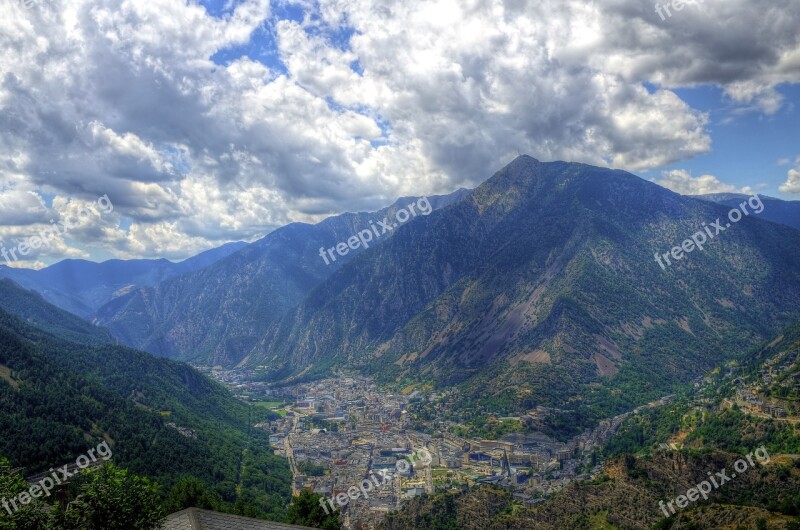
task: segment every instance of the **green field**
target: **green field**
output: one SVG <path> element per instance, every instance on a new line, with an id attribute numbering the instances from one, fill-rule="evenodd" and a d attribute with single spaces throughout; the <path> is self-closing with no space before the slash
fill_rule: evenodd
<path id="1" fill-rule="evenodd" d="M 286 417 L 287 412 L 281 408 L 289 403 L 278 401 L 262 401 L 260 402 L 254 402 L 253 405 L 268 409 L 278 414 L 283 417 Z"/>

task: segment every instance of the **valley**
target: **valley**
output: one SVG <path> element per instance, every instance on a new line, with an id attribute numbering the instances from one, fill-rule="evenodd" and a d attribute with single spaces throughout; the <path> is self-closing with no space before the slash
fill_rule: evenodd
<path id="1" fill-rule="evenodd" d="M 535 530 L 627 528 L 669 530 L 694 528 L 725 529 L 763 528 L 793 530 L 798 527 L 797 515 L 800 511 L 800 437 L 795 408 L 790 404 L 785 417 L 768 395 L 776 379 L 783 395 L 800 390 L 795 381 L 800 368 L 796 358 L 800 348 L 800 324 L 753 352 L 717 368 L 684 388 L 679 394 L 652 407 L 644 407 L 626 416 L 603 445 L 601 471 L 584 480 L 573 480 L 562 489 L 531 508 L 507 488 L 486 487 L 460 491 L 446 491 L 424 498 L 415 498 L 400 511 L 389 515 L 379 527 L 384 530 L 401 530 L 420 524 L 434 528 L 502 529 L 519 528 Z M 745 474 L 711 493 L 710 498 L 666 518 L 658 504 L 682 493 L 716 469 L 733 468 L 734 459 L 762 446 L 772 458 L 755 473 Z M 737 400 L 743 394 L 761 402 L 744 406 Z"/>
<path id="2" fill-rule="evenodd" d="M 800 31 L 800 0 L 423 0 L 6 0 L 0 29 L 0 530 L 800 530 Z"/>
<path id="3" fill-rule="evenodd" d="M 342 523 L 346 529 L 372 528 L 414 498 L 439 492 L 455 492 L 485 485 L 503 488 L 521 505 L 533 508 L 577 480 L 590 481 L 602 475 L 604 446 L 627 418 L 670 403 L 674 396 L 668 396 L 620 415 L 600 421 L 596 427 L 562 442 L 530 429 L 490 439 L 461 436 L 462 426 L 448 418 L 452 415 L 441 394 L 411 390 L 395 393 L 380 390 L 373 380 L 357 376 L 342 377 L 286 386 L 277 386 L 257 381 L 255 371 L 199 368 L 227 386 L 240 399 L 249 403 L 273 402 L 286 404 L 278 409 L 286 412 L 285 416 L 255 426 L 266 431 L 275 454 L 288 458 L 293 472 L 294 493 L 307 489 L 330 499 L 336 499 L 374 473 L 388 473 L 388 481 L 369 496 L 348 501 Z M 397 462 L 421 454 L 430 455 L 430 463 L 413 463 L 410 471 L 397 470 Z M 490 414 L 491 421 L 519 421 L 519 418 L 499 418 Z M 532 418 L 546 411 L 531 411 Z"/>

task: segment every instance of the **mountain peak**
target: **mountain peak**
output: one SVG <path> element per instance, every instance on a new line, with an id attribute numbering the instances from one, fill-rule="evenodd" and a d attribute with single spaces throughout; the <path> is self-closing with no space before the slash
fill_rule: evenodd
<path id="1" fill-rule="evenodd" d="M 507 165 L 506 168 L 511 168 L 526 167 L 534 165 L 541 164 L 539 160 L 527 154 L 523 154 L 518 156 Z"/>

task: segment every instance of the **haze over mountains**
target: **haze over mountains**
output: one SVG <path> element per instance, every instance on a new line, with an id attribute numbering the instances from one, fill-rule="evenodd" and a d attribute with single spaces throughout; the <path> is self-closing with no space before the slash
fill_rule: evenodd
<path id="1" fill-rule="evenodd" d="M 150 260 L 111 260 L 100 263 L 83 260 L 65 260 L 40 270 L 20 269 L 0 265 L 0 278 L 8 278 L 28 289 L 33 289 L 40 293 L 50 302 L 75 314 L 86 317 L 114 298 L 123 294 L 127 290 L 137 286 L 150 286 L 178 275 L 207 267 L 218 260 L 246 246 L 244 242 L 234 242 L 212 249 L 180 262 L 176 263 L 164 259 Z"/>

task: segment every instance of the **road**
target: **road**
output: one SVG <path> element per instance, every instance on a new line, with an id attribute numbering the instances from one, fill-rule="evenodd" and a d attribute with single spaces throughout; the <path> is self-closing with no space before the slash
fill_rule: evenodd
<path id="1" fill-rule="evenodd" d="M 291 409 L 289 406 L 285 409 L 292 412 L 292 427 L 290 432 L 284 439 L 284 447 L 287 459 L 288 459 L 292 473 L 292 491 L 293 497 L 301 492 L 296 488 L 295 479 L 300 474 L 293 455 L 293 448 L 291 442 L 291 436 L 298 431 L 299 419 L 299 414 Z"/>

